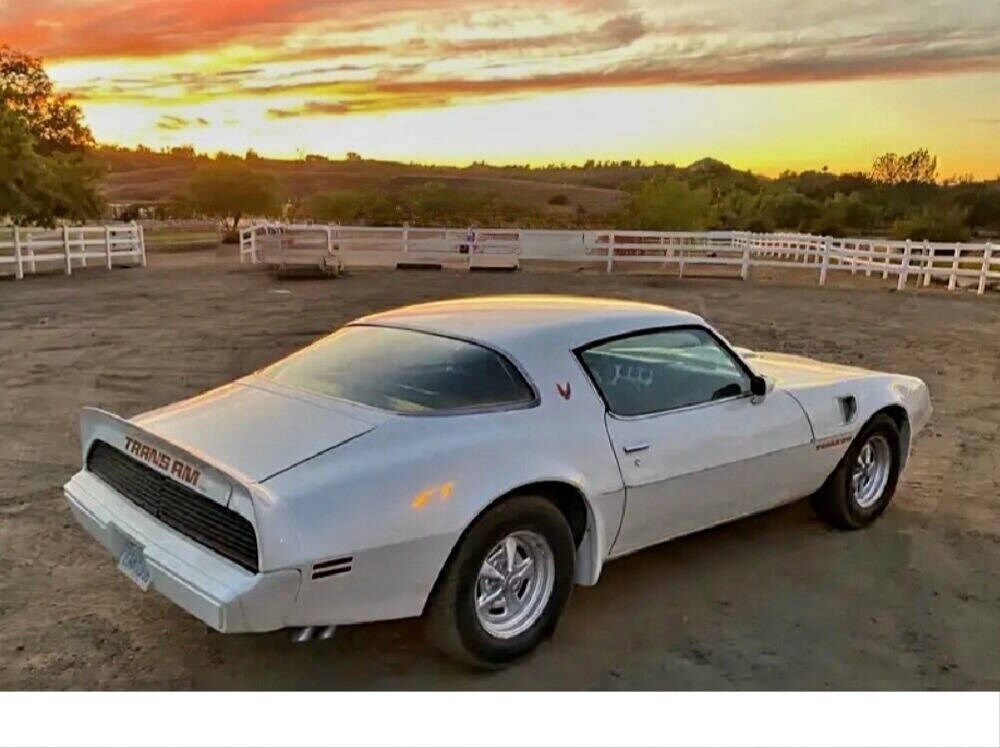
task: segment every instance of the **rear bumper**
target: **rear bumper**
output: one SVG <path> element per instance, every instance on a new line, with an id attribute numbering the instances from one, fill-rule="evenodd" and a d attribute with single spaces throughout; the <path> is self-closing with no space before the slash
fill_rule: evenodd
<path id="1" fill-rule="evenodd" d="M 150 573 L 151 587 L 217 631 L 228 633 L 269 631 L 291 625 L 286 619 L 294 605 L 301 583 L 301 574 L 296 568 L 255 574 L 233 563 L 171 529 L 140 509 L 86 471 L 80 471 L 64 487 L 64 494 L 78 522 L 117 559 L 129 541 L 142 548 Z"/>

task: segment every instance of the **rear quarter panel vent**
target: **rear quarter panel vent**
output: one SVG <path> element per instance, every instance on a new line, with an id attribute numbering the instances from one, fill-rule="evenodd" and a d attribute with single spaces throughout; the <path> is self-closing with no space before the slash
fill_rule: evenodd
<path id="1" fill-rule="evenodd" d="M 312 579 L 317 580 L 332 576 L 349 573 L 352 570 L 353 556 L 346 556 L 315 563 L 312 568 Z"/>

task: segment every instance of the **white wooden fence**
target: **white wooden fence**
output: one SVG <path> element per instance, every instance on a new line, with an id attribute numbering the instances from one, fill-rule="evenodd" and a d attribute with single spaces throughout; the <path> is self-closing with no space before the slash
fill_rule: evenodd
<path id="1" fill-rule="evenodd" d="M 414 265 L 517 269 L 521 260 L 539 260 L 574 263 L 601 263 L 607 272 L 633 265 L 676 266 L 682 277 L 686 268 L 699 265 L 732 267 L 744 280 L 750 277 L 753 268 L 772 267 L 816 271 L 820 285 L 825 285 L 830 273 L 863 273 L 866 277 L 897 278 L 897 288 L 928 286 L 934 278 L 946 282 L 950 291 L 961 285 L 974 285 L 980 295 L 1000 278 L 1000 249 L 989 243 L 950 243 L 870 238 L 836 238 L 806 234 L 733 232 L 665 232 L 618 230 L 588 231 L 551 231 L 516 229 L 474 229 L 269 224 L 249 227 L 241 231 L 240 262 L 274 262 L 269 253 L 293 247 L 313 246 L 318 250 L 336 254 L 345 265 L 394 267 Z"/>
<path id="2" fill-rule="evenodd" d="M 494 229 L 477 229 L 471 236 L 468 229 L 397 227 L 375 227 L 265 224 L 246 228 L 241 231 L 240 262 L 263 263 L 272 265 L 291 264 L 310 264 L 309 255 L 334 254 L 346 265 L 391 267 L 404 266 L 463 266 L 473 268 L 517 268 L 521 248 L 520 230 Z"/>
<path id="3" fill-rule="evenodd" d="M 26 273 L 44 272 L 60 269 L 66 274 L 71 274 L 74 267 L 104 266 L 110 269 L 116 265 L 146 265 L 145 245 L 142 227 L 134 223 L 97 226 L 65 226 L 54 229 L 9 227 L 0 227 L 0 275 L 12 275 L 17 279 L 23 278 Z"/>

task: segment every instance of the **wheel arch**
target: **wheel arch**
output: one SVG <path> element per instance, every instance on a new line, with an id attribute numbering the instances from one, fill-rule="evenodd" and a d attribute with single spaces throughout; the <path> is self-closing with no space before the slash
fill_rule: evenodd
<path id="1" fill-rule="evenodd" d="M 424 611 L 434 597 L 446 572 L 470 530 L 485 513 L 507 499 L 517 495 L 534 495 L 550 500 L 563 515 L 569 525 L 577 553 L 574 580 L 577 584 L 591 585 L 597 582 L 603 562 L 598 540 L 599 536 L 596 515 L 584 492 L 577 486 L 565 480 L 540 480 L 519 485 L 507 491 L 488 503 L 467 523 L 453 545 L 447 557 L 438 572 L 433 586 L 425 602 Z"/>
<path id="2" fill-rule="evenodd" d="M 893 421 L 897 427 L 900 437 L 900 471 L 905 465 L 909 454 L 909 450 L 911 435 L 911 430 L 909 414 L 903 406 L 899 404 L 891 404 L 873 413 L 869 421 L 881 414 L 888 415 Z"/>

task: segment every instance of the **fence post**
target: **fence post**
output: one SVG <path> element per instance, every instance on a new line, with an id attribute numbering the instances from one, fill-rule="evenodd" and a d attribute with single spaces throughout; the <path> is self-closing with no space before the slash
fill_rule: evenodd
<path id="1" fill-rule="evenodd" d="M 611 273 L 613 269 L 614 255 L 614 231 L 609 231 L 608 238 L 608 245 L 606 269 L 606 273 Z"/>
<path id="2" fill-rule="evenodd" d="M 135 227 L 139 246 L 142 267 L 146 267 L 147 263 L 146 250 L 144 238 L 144 230 L 143 226 L 133 221 L 133 227 Z"/>
<path id="3" fill-rule="evenodd" d="M 749 242 L 743 244 L 741 268 L 740 274 L 742 280 L 747 280 L 748 278 L 750 262 L 750 245 Z"/>
<path id="4" fill-rule="evenodd" d="M 924 273 L 922 281 L 923 288 L 929 286 L 931 281 L 931 275 L 933 270 L 935 254 L 935 247 L 928 242 L 925 238 L 924 243 Z"/>
<path id="5" fill-rule="evenodd" d="M 21 248 L 19 227 L 15 225 L 13 228 L 13 237 L 15 257 L 15 279 L 23 279 L 24 274 L 23 269 L 23 262 Z"/>
<path id="6" fill-rule="evenodd" d="M 949 277 L 948 290 L 951 291 L 955 290 L 957 283 L 957 273 L 959 268 L 961 248 L 961 244 L 955 244 L 953 250 L 953 260 Z"/>
<path id="7" fill-rule="evenodd" d="M 978 295 L 982 295 L 985 290 L 987 275 L 990 269 L 992 254 L 992 242 L 987 242 L 984 247 L 982 263 L 977 292 Z"/>
<path id="8" fill-rule="evenodd" d="M 104 229 L 105 245 L 106 265 L 108 269 L 112 269 L 112 257 L 111 234 L 110 226 L 105 225 Z"/>
<path id="9" fill-rule="evenodd" d="M 72 267 L 69 240 L 68 226 L 64 224 L 62 227 L 62 237 L 65 260 L 65 273 L 69 276 L 72 272 Z"/>
<path id="10" fill-rule="evenodd" d="M 330 226 L 326 224 L 325 228 L 327 247 L 327 253 L 332 255 L 333 251 L 333 245 L 332 230 Z"/>
<path id="11" fill-rule="evenodd" d="M 27 238 L 27 241 L 23 246 L 22 250 L 27 249 L 29 253 L 29 264 L 31 273 L 36 273 L 37 271 L 34 247 L 31 245 L 31 235 L 29 231 Z"/>
<path id="12" fill-rule="evenodd" d="M 85 268 L 87 267 L 87 245 L 86 236 L 83 228 L 78 228 L 76 232 L 77 239 L 80 244 L 80 252 L 81 266 Z"/>
<path id="13" fill-rule="evenodd" d="M 250 226 L 250 260 L 251 264 L 257 264 L 257 252 L 256 237 L 257 235 L 256 226 Z"/>
<path id="14" fill-rule="evenodd" d="M 897 290 L 903 290 L 906 286 L 909 270 L 911 258 L 911 240 L 906 238 L 904 246 L 904 251 L 900 270 L 897 283 Z"/>
<path id="15" fill-rule="evenodd" d="M 828 237 L 823 237 L 822 254 L 820 266 L 820 270 L 819 285 L 825 286 L 829 264 L 831 245 L 831 238 L 827 236 Z"/>
<path id="16" fill-rule="evenodd" d="M 409 234 L 408 232 L 409 226 L 408 222 L 404 222 L 402 232 L 402 252 L 407 255 L 409 248 Z M 471 252 L 471 246 L 470 249 Z"/>

